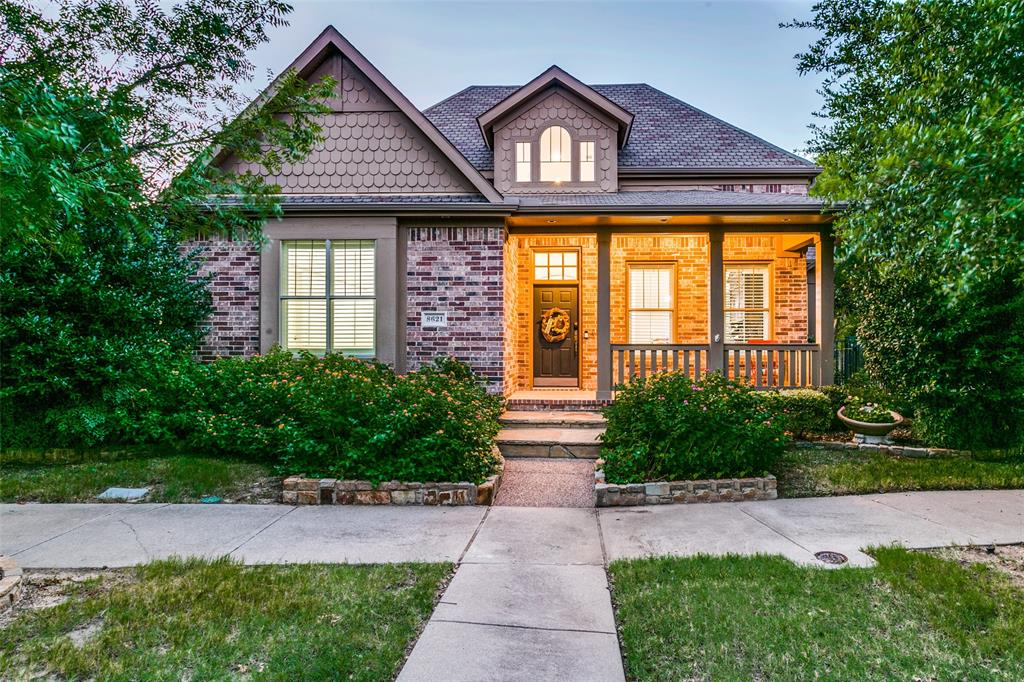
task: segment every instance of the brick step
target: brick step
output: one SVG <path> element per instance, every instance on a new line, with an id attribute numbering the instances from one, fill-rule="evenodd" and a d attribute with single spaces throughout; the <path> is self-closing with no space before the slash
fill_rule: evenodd
<path id="1" fill-rule="evenodd" d="M 500 421 L 507 429 L 532 428 L 593 428 L 604 429 L 606 422 L 601 413 L 580 411 L 507 411 L 501 416 Z"/>
<path id="2" fill-rule="evenodd" d="M 598 413 L 603 408 L 610 404 L 610 401 L 601 401 L 594 399 L 552 398 L 539 399 L 529 398 L 511 398 L 506 401 L 506 408 L 510 411 L 577 411 Z"/>
<path id="3" fill-rule="evenodd" d="M 496 444 L 503 456 L 510 458 L 525 457 L 576 458 L 595 459 L 600 456 L 600 444 L 599 437 L 603 432 L 604 428 L 561 428 L 539 427 L 502 428 L 497 437 Z"/>

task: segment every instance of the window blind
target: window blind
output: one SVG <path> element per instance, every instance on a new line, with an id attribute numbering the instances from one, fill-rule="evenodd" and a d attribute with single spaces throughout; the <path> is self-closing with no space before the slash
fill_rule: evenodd
<path id="1" fill-rule="evenodd" d="M 371 240 L 287 240 L 281 242 L 281 297 L 280 304 L 281 326 L 280 342 L 284 348 L 322 353 L 331 350 L 350 354 L 372 356 L 375 352 L 375 317 L 376 313 L 375 282 L 375 242 Z"/>
<path id="2" fill-rule="evenodd" d="M 769 275 L 767 267 L 759 266 L 743 266 L 741 267 L 727 267 L 725 273 L 725 321 L 726 343 L 741 343 L 753 340 L 766 340 L 770 334 L 769 305 Z"/>
<path id="3" fill-rule="evenodd" d="M 673 268 L 669 265 L 633 266 L 629 271 L 629 342 L 633 344 L 652 344 L 671 343 L 673 338 L 673 293 L 672 278 Z"/>

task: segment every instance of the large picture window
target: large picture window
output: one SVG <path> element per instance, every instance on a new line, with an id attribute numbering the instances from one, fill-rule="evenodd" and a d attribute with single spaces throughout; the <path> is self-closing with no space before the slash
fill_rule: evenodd
<path id="1" fill-rule="evenodd" d="M 725 343 L 742 343 L 755 340 L 768 340 L 770 333 L 770 311 L 769 270 L 767 266 L 752 265 L 726 266 L 724 278 L 725 284 Z"/>
<path id="2" fill-rule="evenodd" d="M 570 136 L 567 130 L 560 126 L 551 126 L 542 133 L 540 139 L 540 181 L 545 182 L 570 182 L 572 177 L 571 170 L 572 145 Z"/>
<path id="3" fill-rule="evenodd" d="M 674 269 L 671 264 L 636 264 L 629 267 L 629 344 L 667 344 L 673 342 L 673 318 L 674 314 L 673 277 Z"/>
<path id="4" fill-rule="evenodd" d="M 280 313 L 280 344 L 288 350 L 305 350 L 320 354 L 329 351 L 368 357 L 375 355 L 376 292 L 375 287 L 375 242 L 371 240 L 287 240 L 281 242 Z"/>

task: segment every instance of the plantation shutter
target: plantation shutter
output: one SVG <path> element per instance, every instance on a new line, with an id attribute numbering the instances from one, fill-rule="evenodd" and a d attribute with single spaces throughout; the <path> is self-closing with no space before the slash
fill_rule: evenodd
<path id="1" fill-rule="evenodd" d="M 742 343 L 753 340 L 767 340 L 770 332 L 769 283 L 769 273 L 767 267 L 759 266 L 743 266 L 741 267 L 727 267 L 725 273 L 725 321 L 726 343 Z"/>
<path id="2" fill-rule="evenodd" d="M 327 346 L 326 283 L 327 262 L 325 241 L 282 241 L 281 256 L 282 275 L 280 279 L 282 291 L 281 312 L 281 344 L 285 349 L 324 352 Z"/>
<path id="3" fill-rule="evenodd" d="M 286 349 L 323 353 L 328 350 L 372 357 L 375 351 L 375 242 L 371 240 L 287 240 L 281 242 L 281 275 L 280 279 L 281 313 L 281 345 Z"/>
<path id="4" fill-rule="evenodd" d="M 672 282 L 673 267 L 669 265 L 630 266 L 629 275 L 629 342 L 633 344 L 663 344 L 672 342 L 673 295 Z"/>
<path id="5" fill-rule="evenodd" d="M 357 355 L 373 355 L 375 346 L 375 249 L 373 240 L 346 240 L 332 242 L 333 259 L 332 350 Z"/>

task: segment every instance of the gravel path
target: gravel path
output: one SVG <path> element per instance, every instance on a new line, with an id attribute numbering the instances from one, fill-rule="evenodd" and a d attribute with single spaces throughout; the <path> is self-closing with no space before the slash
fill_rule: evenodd
<path id="1" fill-rule="evenodd" d="M 589 508 L 594 506 L 594 460 L 531 458 L 527 459 L 506 459 L 501 485 L 494 506 L 543 507 L 572 507 Z"/>

